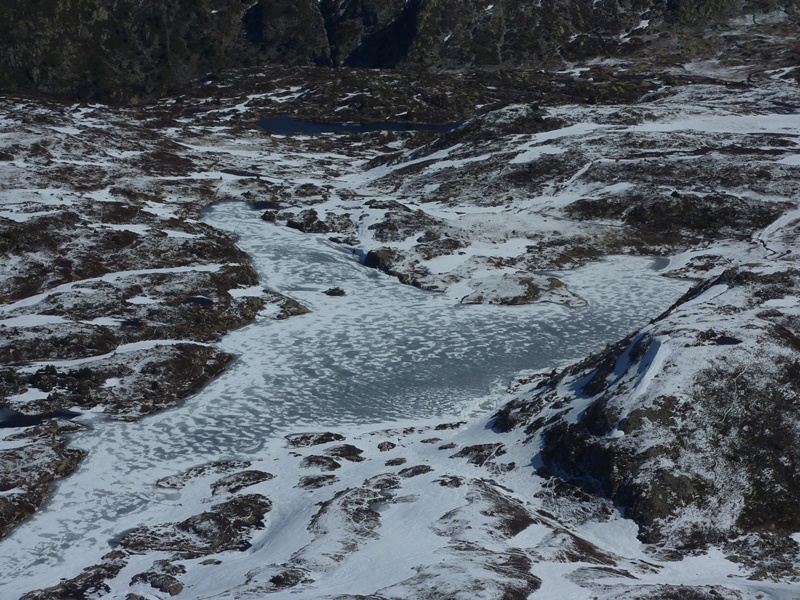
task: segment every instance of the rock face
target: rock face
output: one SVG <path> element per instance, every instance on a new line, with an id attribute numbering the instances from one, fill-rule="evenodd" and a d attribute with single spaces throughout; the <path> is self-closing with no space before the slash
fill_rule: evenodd
<path id="1" fill-rule="evenodd" d="M 329 46 L 324 23 L 317 0 L 261 0 L 247 10 L 243 18 L 245 37 L 248 42 L 256 44 L 263 60 L 272 63 L 291 65 L 302 65 L 313 64 L 321 66 L 330 65 L 331 61 Z"/>
<path id="2" fill-rule="evenodd" d="M 394 67 L 406 56 L 417 31 L 417 21 L 423 2 L 419 0 L 408 2 L 400 0 L 323 0 L 321 7 L 328 32 L 334 64 L 361 67 Z"/>
<path id="3" fill-rule="evenodd" d="M 238 40 L 241 28 L 241 4 L 236 0 L 202 0 L 155 2 L 76 0 L 38 0 L 30 3 L 5 3 L 0 10 L 0 84 L 3 88 L 32 87 L 50 93 L 62 95 L 91 96 L 112 101 L 122 95 L 147 96 L 174 89 L 203 72 L 228 64 L 231 48 Z"/>
<path id="4" fill-rule="evenodd" d="M 675 60 L 701 56 L 712 58 L 721 50 L 718 40 L 736 40 L 735 26 L 766 21 L 774 28 L 793 27 L 786 23 L 797 17 L 797 0 L 676 0 L 664 3 L 652 0 L 603 1 L 575 0 L 547 0 L 535 5 L 521 0 L 482 0 L 465 4 L 456 0 L 301 0 L 261 0 L 247 7 L 236 0 L 145 1 L 121 0 L 40 0 L 0 6 L 0 89 L 34 89 L 61 96 L 107 100 L 127 100 L 156 96 L 180 89 L 199 76 L 233 66 L 274 64 L 287 65 L 326 65 L 375 68 L 547 67 L 595 57 L 633 56 L 668 57 Z M 767 40 L 762 35 L 736 47 L 762 53 Z"/>
<path id="5" fill-rule="evenodd" d="M 326 21 L 334 64 L 359 67 L 387 67 L 404 66 L 450 68 L 470 66 L 492 66 L 549 65 L 591 57 L 623 54 L 641 50 L 647 27 L 662 33 L 680 26 L 685 37 L 687 29 L 741 16 L 795 8 L 795 2 L 748 2 L 739 0 L 654 2 L 650 0 L 609 1 L 589 2 L 585 0 L 549 0 L 534 4 L 517 0 L 483 0 L 466 5 L 456 0 L 372 1 L 324 0 L 321 5 Z M 685 51 L 697 51 L 686 46 Z"/>
<path id="6" fill-rule="evenodd" d="M 326 64 L 330 63 L 328 45 L 321 14 L 315 1 L 261 0 L 247 9 L 237 0 L 170 0 L 166 2 L 122 0 L 103 2 L 96 0 L 38 0 L 30 3 L 3 4 L 0 11 L 0 87 L 7 89 L 33 88 L 51 94 L 109 101 L 157 96 L 179 89 L 204 73 L 239 65 L 274 63 L 291 65 Z"/>

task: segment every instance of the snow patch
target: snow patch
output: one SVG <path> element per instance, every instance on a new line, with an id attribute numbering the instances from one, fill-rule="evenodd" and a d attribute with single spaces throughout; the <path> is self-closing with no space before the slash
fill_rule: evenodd
<path id="1" fill-rule="evenodd" d="M 11 405 L 16 406 L 23 406 L 29 403 L 45 399 L 49 396 L 49 392 L 46 392 L 38 388 L 29 387 L 25 392 L 9 396 L 6 401 Z"/>

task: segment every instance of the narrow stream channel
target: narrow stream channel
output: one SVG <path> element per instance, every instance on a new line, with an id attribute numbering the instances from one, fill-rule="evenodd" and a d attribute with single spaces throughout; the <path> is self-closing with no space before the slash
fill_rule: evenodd
<path id="1" fill-rule="evenodd" d="M 563 278 L 588 305 L 571 309 L 549 304 L 518 307 L 456 306 L 445 295 L 423 292 L 363 266 L 349 253 L 320 237 L 262 222 L 245 204 L 229 202 L 217 205 L 204 216 L 208 224 L 237 233 L 241 247 L 250 254 L 264 285 L 293 297 L 309 307 L 312 313 L 280 322 L 263 315 L 256 322 L 225 337 L 220 347 L 240 356 L 223 375 L 177 408 L 133 423 L 108 422 L 100 414 L 80 417 L 93 428 L 75 437 L 72 444 L 90 453 L 76 474 L 63 482 L 51 503 L 0 544 L 0 598 L 14 598 L 31 589 L 51 585 L 95 562 L 109 549 L 109 539 L 138 524 L 170 520 L 170 491 L 154 487 L 155 480 L 193 465 L 223 458 L 247 458 L 260 452 L 265 440 L 291 431 L 316 430 L 355 423 L 370 427 L 383 423 L 446 416 L 472 416 L 492 409 L 502 398 L 503 387 L 521 370 L 553 367 L 582 357 L 621 337 L 662 311 L 687 289 L 688 283 L 660 277 L 649 258 L 614 258 L 565 274 Z M 336 285 L 347 292 L 344 297 L 329 297 L 321 292 Z"/>

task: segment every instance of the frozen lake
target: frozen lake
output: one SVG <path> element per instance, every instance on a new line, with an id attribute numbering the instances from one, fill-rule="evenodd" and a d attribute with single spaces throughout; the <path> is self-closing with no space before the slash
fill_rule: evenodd
<path id="1" fill-rule="evenodd" d="M 256 457 L 267 440 L 291 431 L 327 429 L 344 424 L 375 424 L 432 418 L 473 416 L 494 408 L 510 380 L 522 370 L 548 369 L 582 357 L 631 332 L 671 305 L 687 288 L 689 283 L 660 277 L 652 259 L 623 257 L 608 259 L 560 276 L 587 305 L 574 309 L 550 304 L 515 307 L 454 305 L 450 298 L 400 284 L 396 279 L 361 266 L 352 254 L 320 237 L 265 223 L 243 203 L 226 202 L 206 212 L 206 223 L 237 233 L 241 247 L 250 254 L 264 286 L 293 297 L 311 309 L 311 313 L 280 322 L 264 315 L 251 325 L 229 334 L 219 346 L 240 356 L 223 375 L 179 407 L 134 423 L 109 422 L 96 413 L 78 418 L 93 428 L 75 437 L 72 444 L 90 452 L 77 473 L 63 482 L 51 503 L 0 544 L 0 598 L 14 598 L 31 589 L 51 585 L 98 561 L 109 548 L 109 540 L 135 525 L 166 520 L 173 510 L 170 491 L 154 487 L 155 480 L 194 465 L 224 458 Z M 346 291 L 345 297 L 329 297 L 321 292 L 337 285 Z"/>

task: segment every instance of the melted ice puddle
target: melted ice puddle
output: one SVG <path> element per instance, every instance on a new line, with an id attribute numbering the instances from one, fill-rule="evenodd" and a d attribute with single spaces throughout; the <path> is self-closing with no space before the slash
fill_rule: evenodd
<path id="1" fill-rule="evenodd" d="M 353 422 L 379 428 L 378 423 L 438 417 L 469 417 L 492 409 L 506 384 L 521 370 L 551 368 L 582 356 L 624 336 L 667 308 L 690 284 L 665 278 L 654 271 L 652 258 L 613 257 L 562 275 L 563 280 L 588 304 L 570 309 L 549 304 L 515 307 L 454 305 L 445 295 L 421 291 L 359 264 L 354 256 L 320 236 L 305 234 L 264 222 L 241 202 L 217 204 L 205 217 L 205 223 L 237 233 L 240 247 L 250 254 L 264 286 L 293 297 L 310 308 L 312 313 L 278 322 L 263 314 L 255 323 L 229 334 L 219 346 L 240 356 L 225 373 L 179 407 L 134 423 L 106 422 L 96 415 L 92 430 L 75 436 L 72 444 L 90 452 L 78 472 L 60 484 L 52 502 L 0 544 L 0 597 L 14 597 L 31 589 L 52 585 L 94 563 L 110 548 L 109 541 L 128 528 L 180 518 L 180 505 L 171 491 L 154 487 L 155 480 L 194 465 L 223 458 L 257 458 L 266 440 L 293 431 L 326 429 Z M 322 293 L 333 286 L 346 290 L 346 296 L 332 298 Z"/>

